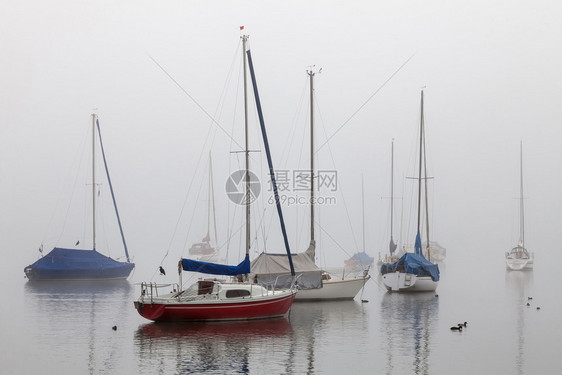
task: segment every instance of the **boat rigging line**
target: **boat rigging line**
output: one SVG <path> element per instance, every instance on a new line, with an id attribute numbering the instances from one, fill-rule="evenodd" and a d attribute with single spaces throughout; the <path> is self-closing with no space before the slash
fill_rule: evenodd
<path id="1" fill-rule="evenodd" d="M 347 219 L 356 250 L 359 248 L 357 240 L 349 212 L 348 206 L 345 199 L 345 195 L 343 191 L 343 186 L 340 180 L 338 188 L 340 192 L 346 214 Z M 327 135 L 325 124 L 319 107 L 317 104 L 317 111 L 321 119 L 322 128 L 326 137 Z M 328 148 L 332 162 L 333 167 L 337 170 L 333 153 L 330 144 L 328 144 Z M 329 138 L 323 143 L 326 144 L 329 140 Z M 351 255 L 346 253 L 347 255 L 349 256 Z"/>
<path id="2" fill-rule="evenodd" d="M 333 134 L 321 145 L 318 148 L 315 152 L 316 153 L 321 149 L 341 130 L 360 110 L 376 95 L 393 79 L 395 75 L 399 73 L 406 64 L 414 57 L 416 53 L 414 53 L 393 73 L 389 77 L 386 81 L 384 81 L 370 97 L 362 104 L 359 107 L 343 124 L 339 126 Z"/>
<path id="3" fill-rule="evenodd" d="M 244 148 L 233 138 L 231 134 L 227 132 L 213 116 L 207 112 L 203 106 L 198 103 L 192 95 L 191 95 L 165 70 L 163 66 L 158 63 L 151 55 L 147 53 L 147 56 L 167 75 L 180 89 L 184 94 L 190 98 L 193 102 L 212 122 L 225 134 L 239 147 L 242 149 Z"/>
<path id="4" fill-rule="evenodd" d="M 318 221 L 315 221 L 315 223 L 321 230 L 323 232 L 342 250 L 347 256 L 351 257 L 351 254 L 346 251 L 344 247 L 339 244 L 329 233 L 327 230 L 326 230 L 321 226 L 320 225 Z"/>
<path id="5" fill-rule="evenodd" d="M 161 261 L 160 266 L 162 266 L 168 255 L 180 224 L 188 198 L 190 195 L 198 171 L 200 167 L 203 156 L 208 143 L 210 142 L 210 149 L 214 141 L 216 130 L 212 134 L 213 127 L 209 126 L 201 151 L 199 155 L 193 175 L 191 179 L 177 220 L 165 254 Z M 212 123 L 216 124 L 231 140 L 231 145 L 233 141 L 237 146 L 241 147 L 231 135 L 220 125 L 218 121 L 205 110 L 181 85 L 156 61 L 151 55 L 147 53 L 148 57 L 180 88 L 210 119 Z M 227 84 L 226 81 L 222 90 L 220 103 L 224 95 Z M 190 222 L 186 236 L 186 242 L 189 235 L 189 233 L 191 226 Z M 232 76 L 232 68 L 233 64 L 231 64 L 228 76 Z M 155 270 L 152 276 L 153 280 L 158 270 Z M 216 112 L 220 112 L 221 110 L 217 108 Z M 193 216 L 192 214 L 191 222 L 193 221 Z M 185 243 L 182 250 L 185 249 Z"/>

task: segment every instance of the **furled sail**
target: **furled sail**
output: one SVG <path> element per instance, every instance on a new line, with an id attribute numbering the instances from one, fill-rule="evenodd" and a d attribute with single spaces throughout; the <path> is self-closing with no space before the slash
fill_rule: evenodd
<path id="1" fill-rule="evenodd" d="M 393 254 L 397 247 L 397 243 L 396 245 L 391 237 L 391 239 L 389 245 L 389 250 L 391 255 Z"/>
<path id="2" fill-rule="evenodd" d="M 182 258 L 182 266 L 183 270 L 208 274 L 223 275 L 229 276 L 233 276 L 250 273 L 250 264 L 249 255 L 246 255 L 245 259 L 241 263 L 236 266 L 217 264 L 213 263 L 205 262 Z"/>

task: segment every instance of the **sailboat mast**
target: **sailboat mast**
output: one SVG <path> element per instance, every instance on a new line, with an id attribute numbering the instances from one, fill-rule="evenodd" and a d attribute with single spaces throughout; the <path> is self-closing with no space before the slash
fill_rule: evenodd
<path id="1" fill-rule="evenodd" d="M 423 155 L 424 169 L 425 203 L 426 225 L 426 252 L 429 260 L 431 261 L 430 247 L 429 230 L 429 221 L 428 198 L 428 194 L 427 181 L 428 179 L 427 174 L 426 155 L 425 132 L 425 127 L 423 127 L 423 146 L 424 150 Z M 424 120 L 422 116 L 422 124 Z"/>
<path id="2" fill-rule="evenodd" d="M 423 113 L 423 89 L 421 92 L 421 105 L 420 128 L 419 152 L 419 161 L 418 184 L 418 211 L 417 230 L 418 234 L 420 232 L 421 222 L 421 194 L 422 184 L 421 186 L 422 178 L 422 161 L 423 139 L 423 128 L 424 124 L 423 119 L 424 118 Z"/>
<path id="3" fill-rule="evenodd" d="M 210 214 L 211 202 L 211 177 L 212 169 L 211 171 L 212 166 L 211 161 L 211 154 L 209 150 L 209 166 L 208 187 L 208 195 L 207 200 L 208 198 L 207 217 L 207 232 L 206 239 L 210 239 L 210 220 L 211 212 Z"/>
<path id="4" fill-rule="evenodd" d="M 524 247 L 524 217 L 523 184 L 523 171 L 522 150 L 522 141 L 520 141 L 520 236 L 521 246 Z"/>
<path id="5" fill-rule="evenodd" d="M 362 190 L 361 188 L 362 204 L 362 251 L 365 252 L 365 213 L 364 194 L 364 185 L 363 174 L 361 175 L 361 179 L 362 185 L 361 183 Z"/>
<path id="6" fill-rule="evenodd" d="M 314 93 L 313 79 L 315 74 L 312 70 L 307 70 L 307 73 L 310 78 L 310 177 L 311 181 L 310 186 L 310 205 L 311 209 L 310 218 L 311 242 L 315 241 L 314 222 L 314 107 L 313 103 Z"/>
<path id="7" fill-rule="evenodd" d="M 92 114 L 92 222 L 93 244 L 93 250 L 97 249 L 96 248 L 96 214 L 95 210 L 96 206 L 96 196 L 95 173 L 95 132 L 96 114 Z"/>
<path id="8" fill-rule="evenodd" d="M 394 187 L 394 139 L 392 139 L 391 150 L 391 200 L 390 205 L 391 203 L 390 222 L 390 230 L 391 242 L 393 242 L 393 219 Z"/>
<path id="9" fill-rule="evenodd" d="M 244 88 L 244 110 L 245 132 L 245 186 L 246 208 L 246 253 L 248 256 L 250 249 L 250 202 L 251 204 L 250 195 L 250 187 L 249 164 L 249 141 L 248 118 L 247 82 L 247 70 L 246 43 L 249 35 L 242 35 L 243 49 L 243 66 Z"/>
<path id="10" fill-rule="evenodd" d="M 217 233 L 216 216 L 215 200 L 214 191 L 214 185 L 212 167 L 212 158 L 210 153 L 209 157 L 209 161 L 210 165 L 209 166 L 210 188 L 210 192 L 212 204 L 213 216 L 214 232 L 215 242 L 215 246 L 218 245 Z"/>

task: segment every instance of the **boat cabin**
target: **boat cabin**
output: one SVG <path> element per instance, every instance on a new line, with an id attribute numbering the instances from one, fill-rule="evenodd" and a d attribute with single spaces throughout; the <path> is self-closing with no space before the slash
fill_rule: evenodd
<path id="1" fill-rule="evenodd" d="M 209 242 L 203 242 L 201 243 L 197 243 L 193 244 L 189 250 L 189 254 L 192 255 L 209 255 L 214 254 L 215 250 L 212 246 L 210 246 Z"/>
<path id="2" fill-rule="evenodd" d="M 525 248 L 521 246 L 517 246 L 511 250 L 508 256 L 509 258 L 514 259 L 527 259 L 530 257 L 528 252 Z"/>
<path id="3" fill-rule="evenodd" d="M 200 280 L 192 286 L 197 288 L 197 295 L 201 296 L 213 294 L 219 299 L 248 298 L 254 296 L 261 296 L 267 294 L 267 289 L 260 285 L 243 283 L 227 283 L 216 280 Z"/>

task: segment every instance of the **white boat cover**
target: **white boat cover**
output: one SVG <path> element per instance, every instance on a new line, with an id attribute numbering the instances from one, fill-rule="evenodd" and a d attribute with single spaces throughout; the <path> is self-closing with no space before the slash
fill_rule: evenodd
<path id="1" fill-rule="evenodd" d="M 273 254 L 264 252 L 251 262 L 251 271 L 250 275 L 258 284 L 266 286 L 273 286 L 276 288 L 287 288 L 291 286 L 292 282 L 289 261 L 287 254 Z M 308 249 L 302 253 L 292 254 L 292 258 L 293 264 L 297 278 L 297 286 L 301 289 L 316 289 L 322 287 L 322 270 L 318 268 L 314 261 L 315 255 L 315 242 L 311 241 Z"/>

